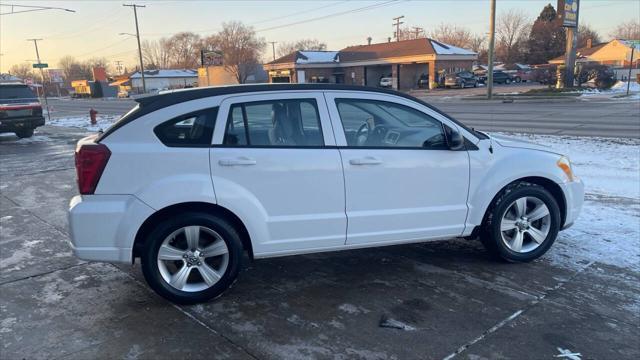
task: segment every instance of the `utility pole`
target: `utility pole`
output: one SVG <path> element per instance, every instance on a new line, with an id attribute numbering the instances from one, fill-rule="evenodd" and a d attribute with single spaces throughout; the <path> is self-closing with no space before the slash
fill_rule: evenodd
<path id="1" fill-rule="evenodd" d="M 405 15 L 394 18 L 393 17 L 394 23 L 391 25 L 396 27 L 395 38 L 396 36 L 396 41 L 400 41 L 400 25 L 405 23 L 403 22 L 399 21 L 405 17 Z"/>
<path id="2" fill-rule="evenodd" d="M 493 83 L 493 69 L 494 57 L 495 35 L 495 20 L 496 0 L 490 0 L 490 20 L 489 41 L 488 58 L 487 81 L 487 96 L 490 101 L 492 99 Z"/>
<path id="3" fill-rule="evenodd" d="M 116 67 L 117 71 L 118 69 L 119 74 L 122 74 L 122 68 L 123 70 L 122 64 L 123 62 L 119 60 L 117 60 L 115 61 Z"/>
<path id="4" fill-rule="evenodd" d="M 144 73 L 144 69 L 140 38 L 138 22 L 137 13 L 137 7 L 143 8 L 147 6 L 143 5 L 129 4 L 123 4 L 123 6 L 128 7 L 132 7 L 134 11 L 134 15 L 136 28 L 136 35 L 138 46 L 139 57 L 140 65 L 140 70 L 142 81 L 143 89 L 143 93 L 146 93 L 146 85 Z"/>
<path id="5" fill-rule="evenodd" d="M 40 69 L 42 80 L 42 84 L 43 94 L 45 101 L 45 106 L 47 110 L 47 115 L 49 122 L 51 119 L 50 120 L 50 115 L 47 96 L 45 86 L 45 80 L 43 68 L 40 65 Z M 41 41 L 44 39 L 27 39 L 27 41 L 33 41 L 34 43 L 36 53 L 37 63 L 41 65 L 41 63 L 37 41 Z"/>
<path id="6" fill-rule="evenodd" d="M 570 88 L 574 86 L 574 71 L 576 59 L 576 52 L 577 32 L 579 13 L 579 0 L 575 0 L 572 4 L 576 8 L 575 12 L 576 16 L 575 22 L 575 26 L 565 26 L 566 30 L 566 45 L 565 66 L 564 87 L 570 87 Z M 563 21 L 566 17 L 566 9 L 563 9 Z"/>
<path id="7" fill-rule="evenodd" d="M 269 42 L 272 46 L 273 59 L 274 61 L 276 60 L 275 53 L 275 44 L 278 42 L 272 41 L 270 42 Z"/>
<path id="8" fill-rule="evenodd" d="M 627 85 L 626 95 L 629 96 L 630 87 L 631 79 L 631 75 L 633 64 L 634 51 L 636 46 L 636 44 L 634 43 L 632 43 L 632 47 L 630 61 L 629 68 L 628 72 Z"/>
<path id="9" fill-rule="evenodd" d="M 419 38 L 420 34 L 422 33 L 424 29 L 421 27 L 413 27 L 414 33 L 415 33 L 415 37 L 416 39 Z"/>

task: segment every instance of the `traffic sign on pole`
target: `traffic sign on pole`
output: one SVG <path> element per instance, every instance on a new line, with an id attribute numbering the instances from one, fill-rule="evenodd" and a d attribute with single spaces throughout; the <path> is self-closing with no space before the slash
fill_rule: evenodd
<path id="1" fill-rule="evenodd" d="M 48 68 L 48 63 L 35 63 L 31 66 L 34 68 Z"/>

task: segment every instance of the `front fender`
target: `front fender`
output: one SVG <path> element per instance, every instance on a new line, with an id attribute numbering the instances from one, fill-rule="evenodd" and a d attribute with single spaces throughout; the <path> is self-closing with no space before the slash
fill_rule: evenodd
<path id="1" fill-rule="evenodd" d="M 563 184 L 567 181 L 565 175 L 557 165 L 557 160 L 561 157 L 553 153 L 528 149 L 502 147 L 494 143 L 494 154 L 482 150 L 470 152 L 470 182 L 468 203 L 469 207 L 469 214 L 467 218 L 467 228 L 464 233 L 469 233 L 474 227 L 481 224 L 485 213 L 495 196 L 507 185 L 517 180 L 530 177 L 536 177 L 548 179 L 558 184 Z"/>

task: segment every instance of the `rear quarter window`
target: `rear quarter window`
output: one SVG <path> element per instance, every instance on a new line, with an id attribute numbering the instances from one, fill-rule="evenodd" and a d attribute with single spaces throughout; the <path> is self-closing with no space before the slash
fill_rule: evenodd
<path id="1" fill-rule="evenodd" d="M 208 147 L 211 145 L 212 135 L 218 109 L 217 107 L 198 111 L 183 115 L 164 122 L 154 128 L 154 132 L 160 141 L 165 145 L 171 147 Z"/>

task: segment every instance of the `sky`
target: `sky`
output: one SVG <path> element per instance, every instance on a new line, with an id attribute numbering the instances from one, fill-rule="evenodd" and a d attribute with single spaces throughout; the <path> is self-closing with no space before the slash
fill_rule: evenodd
<path id="1" fill-rule="evenodd" d="M 138 10 L 141 39 L 155 40 L 182 31 L 191 31 L 205 37 L 219 30 L 223 22 L 239 21 L 252 26 L 265 41 L 290 42 L 305 38 L 314 38 L 326 43 L 329 50 L 337 50 L 350 45 L 365 44 L 368 36 L 372 36 L 374 42 L 385 42 L 393 33 L 392 18 L 405 15 L 403 27 L 424 27 L 427 32 L 442 23 L 463 26 L 478 34 L 487 34 L 489 26 L 489 0 L 435 0 L 321 1 L 317 0 L 243 1 L 139 1 L 134 3 L 147 6 Z M 33 42 L 26 39 L 41 38 L 38 44 L 41 60 L 54 68 L 61 57 L 68 55 L 84 60 L 94 57 L 106 57 L 113 64 L 118 60 L 129 66 L 134 66 L 137 60 L 136 38 L 118 33 L 135 33 L 133 8 L 122 6 L 123 1 L 52 1 L 38 0 L 30 1 L 0 0 L 0 9 L 3 14 L 12 10 L 8 5 L 47 6 L 74 9 L 75 13 L 57 10 L 38 11 L 0 16 L 0 72 L 6 72 L 14 63 L 35 62 L 36 55 Z M 640 21 L 640 0 L 581 0 L 579 22 L 589 24 L 606 39 L 620 22 L 631 20 Z M 497 0 L 497 15 L 512 8 L 521 10 L 533 21 L 548 2 L 555 7 L 557 0 Z M 270 45 L 265 51 L 265 58 L 271 58 Z"/>

